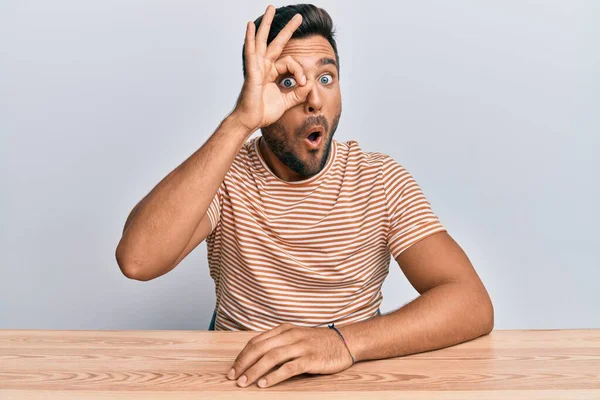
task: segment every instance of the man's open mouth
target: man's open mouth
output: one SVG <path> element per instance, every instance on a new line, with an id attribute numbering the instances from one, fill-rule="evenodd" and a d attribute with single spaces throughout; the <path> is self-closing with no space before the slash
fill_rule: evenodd
<path id="1" fill-rule="evenodd" d="M 316 131 L 309 134 L 308 139 L 312 142 L 316 142 L 321 135 L 321 133 L 317 131 Z"/>
<path id="2" fill-rule="evenodd" d="M 320 148 L 323 141 L 323 136 L 322 132 L 316 131 L 312 131 L 314 132 L 309 133 L 305 139 L 305 142 L 310 149 L 316 150 Z"/>
<path id="3" fill-rule="evenodd" d="M 323 136 L 325 130 L 323 126 L 321 125 L 313 125 L 304 131 L 304 136 L 307 140 L 311 142 L 315 142 L 319 141 L 319 138 Z"/>

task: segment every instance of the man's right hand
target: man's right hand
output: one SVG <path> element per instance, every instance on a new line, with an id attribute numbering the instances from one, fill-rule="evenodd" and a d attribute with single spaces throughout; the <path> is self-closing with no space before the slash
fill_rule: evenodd
<path id="1" fill-rule="evenodd" d="M 246 77 L 233 112 L 238 122 L 252 132 L 260 128 L 271 124 L 278 120 L 285 111 L 305 101 L 314 83 L 306 78 L 303 69 L 297 61 L 290 56 L 279 58 L 284 47 L 291 37 L 293 33 L 300 25 L 303 17 L 298 13 L 292 18 L 267 47 L 266 43 L 273 18 L 275 14 L 275 8 L 269 4 L 263 17 L 256 36 L 254 22 L 248 22 L 246 31 L 245 44 L 245 51 Z M 290 90 L 278 85 L 275 81 L 278 77 L 287 74 L 292 75 L 297 83 L 296 89 Z"/>

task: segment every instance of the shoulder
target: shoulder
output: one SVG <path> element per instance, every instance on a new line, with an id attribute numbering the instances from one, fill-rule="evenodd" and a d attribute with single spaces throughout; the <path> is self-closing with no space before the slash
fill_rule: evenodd
<path id="1" fill-rule="evenodd" d="M 235 157 L 229 170 L 228 175 L 244 176 L 251 175 L 257 167 L 256 165 L 258 160 L 255 154 L 255 142 L 258 137 L 254 137 L 247 140 L 241 147 Z"/>
<path id="2" fill-rule="evenodd" d="M 391 155 L 381 151 L 365 151 L 356 140 L 351 140 L 341 143 L 343 151 L 347 153 L 348 164 L 356 165 L 358 169 L 376 173 L 381 179 L 384 186 L 395 186 L 400 183 L 406 185 L 414 180 L 412 174 L 398 161 Z"/>
<path id="3" fill-rule="evenodd" d="M 349 140 L 344 142 L 337 142 L 338 148 L 341 156 L 345 158 L 349 164 L 351 163 L 363 168 L 376 169 L 382 171 L 388 164 L 396 162 L 391 156 L 385 153 L 377 151 L 365 151 L 361 146 L 357 140 Z"/>

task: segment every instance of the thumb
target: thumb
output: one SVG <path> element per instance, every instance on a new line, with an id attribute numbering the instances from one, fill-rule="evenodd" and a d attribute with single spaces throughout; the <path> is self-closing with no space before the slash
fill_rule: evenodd
<path id="1" fill-rule="evenodd" d="M 289 92 L 284 95 L 284 101 L 288 109 L 299 104 L 304 102 L 312 89 L 314 85 L 314 81 L 310 80 L 303 86 L 299 86 L 294 90 Z"/>

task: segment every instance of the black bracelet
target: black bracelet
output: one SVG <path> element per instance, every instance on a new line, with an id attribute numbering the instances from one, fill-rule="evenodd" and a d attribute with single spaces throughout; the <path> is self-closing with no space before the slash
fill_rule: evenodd
<path id="1" fill-rule="evenodd" d="M 335 330 L 341 338 L 344 344 L 348 350 L 352 359 L 352 364 L 356 363 L 355 362 L 355 359 L 350 350 L 343 336 L 340 332 L 335 326 L 333 322 L 332 324 L 327 326 L 330 328 Z"/>

